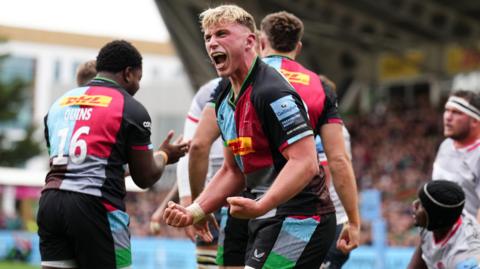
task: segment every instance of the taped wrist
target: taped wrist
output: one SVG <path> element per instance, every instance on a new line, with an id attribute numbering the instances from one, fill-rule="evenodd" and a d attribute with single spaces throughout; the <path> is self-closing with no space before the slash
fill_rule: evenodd
<path id="1" fill-rule="evenodd" d="M 186 208 L 187 212 L 188 212 L 192 215 L 194 224 L 200 221 L 205 217 L 205 213 L 198 203 L 193 203 L 187 207 Z"/>

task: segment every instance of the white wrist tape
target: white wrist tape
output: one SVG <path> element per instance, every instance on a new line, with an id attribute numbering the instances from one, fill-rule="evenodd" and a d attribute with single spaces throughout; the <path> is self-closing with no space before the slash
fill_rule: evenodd
<path id="1" fill-rule="evenodd" d="M 198 222 L 204 218 L 205 217 L 205 213 L 198 203 L 193 203 L 187 207 L 186 210 L 192 215 L 194 224 Z"/>

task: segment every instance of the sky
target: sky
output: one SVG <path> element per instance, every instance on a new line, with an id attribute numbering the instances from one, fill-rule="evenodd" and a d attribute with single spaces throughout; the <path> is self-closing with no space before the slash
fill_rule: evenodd
<path id="1" fill-rule="evenodd" d="M 168 32 L 162 20 L 159 12 L 154 0 L 0 0 L 0 25 L 22 27 L 73 33 L 109 36 L 118 38 L 133 39 L 158 42 L 164 42 L 169 40 Z"/>

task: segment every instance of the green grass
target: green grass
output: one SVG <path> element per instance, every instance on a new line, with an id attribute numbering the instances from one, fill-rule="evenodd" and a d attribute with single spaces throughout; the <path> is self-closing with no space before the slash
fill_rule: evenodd
<path id="1" fill-rule="evenodd" d="M 16 262 L 0 262 L 0 269 L 38 269 L 41 267 L 33 266 L 32 266 L 28 264 Z"/>

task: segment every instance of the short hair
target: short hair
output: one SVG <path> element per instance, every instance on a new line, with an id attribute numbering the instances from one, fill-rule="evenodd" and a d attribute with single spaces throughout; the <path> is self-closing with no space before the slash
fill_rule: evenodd
<path id="1" fill-rule="evenodd" d="M 423 185 L 418 192 L 419 199 L 427 215 L 427 230 L 435 230 L 441 228 L 447 228 L 453 225 L 457 221 L 461 214 L 465 203 L 465 194 L 461 187 L 455 182 L 444 180 L 433 180 Z"/>
<path id="2" fill-rule="evenodd" d="M 299 18 L 292 14 L 284 11 L 268 14 L 261 22 L 261 30 L 265 33 L 272 48 L 278 51 L 283 52 L 290 52 L 294 50 L 298 42 L 302 39 L 304 31 L 304 27 L 303 23 Z"/>
<path id="3" fill-rule="evenodd" d="M 137 68 L 142 68 L 142 57 L 138 50 L 129 42 L 124 40 L 115 40 L 108 43 L 101 48 L 96 59 L 97 63 L 97 72 L 101 72 L 104 71 L 109 72 L 116 73 L 128 67 Z"/>
<path id="4" fill-rule="evenodd" d="M 252 33 L 256 33 L 256 26 L 255 21 L 252 15 L 239 6 L 233 5 L 221 5 L 214 8 L 210 8 L 202 12 L 199 17 L 201 22 L 203 32 L 207 28 L 218 24 L 229 23 L 237 23 L 242 25 L 248 28 Z"/>
<path id="5" fill-rule="evenodd" d="M 462 98 L 466 100 L 470 105 L 474 107 L 478 110 L 480 110 L 480 94 L 470 90 L 456 90 L 450 95 L 453 96 L 454 96 Z"/>
<path id="6" fill-rule="evenodd" d="M 96 61 L 94 60 L 90 60 L 79 65 L 77 69 L 76 78 L 77 84 L 78 86 L 82 86 L 86 84 L 95 77 L 97 73 L 96 66 Z"/>

